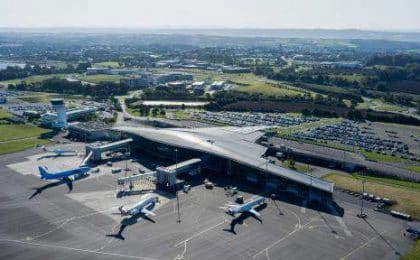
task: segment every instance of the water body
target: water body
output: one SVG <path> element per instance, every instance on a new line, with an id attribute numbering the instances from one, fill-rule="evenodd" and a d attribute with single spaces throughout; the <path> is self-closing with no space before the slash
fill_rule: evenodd
<path id="1" fill-rule="evenodd" d="M 17 66 L 21 68 L 24 68 L 25 66 L 25 64 L 24 63 L 20 63 L 6 62 L 0 62 L 0 70 L 4 70 L 5 69 L 9 66 Z"/>

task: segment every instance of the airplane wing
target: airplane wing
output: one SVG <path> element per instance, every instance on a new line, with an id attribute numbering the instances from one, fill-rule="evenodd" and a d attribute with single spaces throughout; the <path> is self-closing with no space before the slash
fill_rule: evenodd
<path id="1" fill-rule="evenodd" d="M 141 211 L 141 213 L 145 214 L 146 215 L 150 215 L 155 216 L 157 215 L 153 212 L 146 209 L 154 203 L 150 203 L 146 205 L 145 205 Z"/>
<path id="2" fill-rule="evenodd" d="M 253 209 L 252 209 L 248 211 L 258 217 L 262 216 L 261 215 L 261 214 Z"/>
<path id="3" fill-rule="evenodd" d="M 146 215 L 149 216 L 147 215 L 155 216 L 157 215 L 153 212 L 146 209 L 142 209 L 141 212 Z"/>

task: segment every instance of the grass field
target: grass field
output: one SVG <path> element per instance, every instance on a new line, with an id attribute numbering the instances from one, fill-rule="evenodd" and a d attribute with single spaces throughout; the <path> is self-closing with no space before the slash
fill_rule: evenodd
<path id="1" fill-rule="evenodd" d="M 226 74 L 221 72 L 215 71 L 210 71 L 195 69 L 183 69 L 178 71 L 194 74 L 196 81 L 205 81 L 211 83 L 215 81 L 223 81 L 237 85 L 239 86 L 236 90 L 249 93 L 260 93 L 266 96 L 294 96 L 304 94 L 302 90 L 292 86 L 288 86 L 268 83 L 263 79 L 251 73 L 233 74 Z M 164 69 L 155 69 L 151 71 L 159 73 L 170 72 L 170 70 Z"/>
<path id="2" fill-rule="evenodd" d="M 112 82 L 119 83 L 121 77 L 123 76 L 117 75 L 111 75 L 99 74 L 97 75 L 91 75 L 81 76 L 77 77 L 79 80 L 97 84 L 101 82 Z"/>
<path id="3" fill-rule="evenodd" d="M 416 260 L 420 259 L 420 240 L 418 240 L 414 242 L 414 245 L 412 249 L 400 258 L 402 260 Z"/>
<path id="4" fill-rule="evenodd" d="M 335 75 L 332 77 L 338 78 L 342 78 L 350 81 L 354 81 L 361 82 L 362 80 L 365 76 L 358 74 L 354 74 L 352 75 Z"/>
<path id="5" fill-rule="evenodd" d="M 264 95 L 265 96 L 274 96 L 278 97 L 289 96 L 296 96 L 304 93 L 301 92 L 293 89 L 290 89 L 285 86 L 268 84 L 266 83 L 255 82 L 251 82 L 249 86 L 241 86 L 236 89 L 237 90 L 241 92 L 254 93 L 259 93 Z"/>
<path id="6" fill-rule="evenodd" d="M 8 80 L 4 81 L 0 81 L 0 84 L 6 85 L 11 84 L 16 84 L 25 81 L 26 83 L 30 83 L 41 82 L 47 79 L 53 78 L 55 77 L 60 78 L 64 78 L 68 75 L 66 74 L 50 74 L 46 75 L 40 75 L 32 76 L 21 79 Z"/>
<path id="7" fill-rule="evenodd" d="M 402 107 L 394 104 L 383 102 L 382 100 L 378 99 L 372 99 L 364 98 L 364 102 L 358 104 L 356 108 L 359 109 L 370 109 L 378 111 L 393 112 L 400 112 L 406 110 Z"/>
<path id="8" fill-rule="evenodd" d="M 10 125 L 0 125 L 0 142 L 26 138 L 33 137 L 37 137 L 45 133 L 50 132 L 50 130 L 37 127 L 28 125 L 19 125 L 14 124 Z"/>
<path id="9" fill-rule="evenodd" d="M 104 67 L 119 68 L 120 66 L 118 62 L 116 61 L 107 61 L 105 62 L 94 63 L 92 66 L 93 67 Z"/>
<path id="10" fill-rule="evenodd" d="M 411 165 L 409 166 L 404 167 L 408 170 L 420 173 L 420 165 Z"/>
<path id="11" fill-rule="evenodd" d="M 38 145 L 43 145 L 49 142 L 47 141 L 49 140 L 34 138 L 30 139 L 25 139 L 8 142 L 4 143 L 0 143 L 0 154 L 4 154 L 16 152 L 26 150 L 26 149 L 34 147 Z"/>
<path id="12" fill-rule="evenodd" d="M 291 169 L 300 172 L 305 173 L 312 172 L 310 171 L 314 170 L 306 165 L 298 163 L 295 162 L 295 165 L 293 166 L 290 165 L 290 161 L 288 160 L 287 160 L 282 163 L 282 165 L 283 167 Z"/>
<path id="13" fill-rule="evenodd" d="M 387 155 L 379 154 L 375 152 L 369 152 L 362 149 L 358 151 L 367 159 L 367 160 L 377 162 L 381 162 L 398 163 L 406 161 L 406 160 L 396 156 Z"/>
<path id="14" fill-rule="evenodd" d="M 416 218 L 420 218 L 420 200 L 418 199 L 420 195 L 420 184 L 404 181 L 389 179 L 374 177 L 366 177 L 365 190 L 367 193 L 371 193 L 381 197 L 385 197 L 398 202 L 392 206 L 392 209 L 409 214 Z M 332 173 L 323 177 L 322 178 L 332 182 L 338 187 L 357 192 L 361 192 L 362 182 L 362 177 L 357 175 L 345 175 L 334 173 Z"/>
<path id="15" fill-rule="evenodd" d="M 304 86 L 307 86 L 308 90 L 314 91 L 315 92 L 324 93 L 343 94 L 348 94 L 352 93 L 352 92 L 340 87 L 324 85 L 314 84 L 307 84 Z"/>
<path id="16" fill-rule="evenodd" d="M 8 119 L 8 118 L 12 117 L 12 115 L 3 109 L 0 108 L 0 120 Z"/>
<path id="17" fill-rule="evenodd" d="M 81 95 L 75 95 L 61 94 L 43 93 L 37 92 L 33 92 L 33 94 L 28 95 L 20 97 L 18 99 L 26 102 L 33 103 L 46 103 L 50 101 L 51 99 L 56 98 L 63 98 L 67 100 L 79 100 L 83 98 L 86 98 Z"/>

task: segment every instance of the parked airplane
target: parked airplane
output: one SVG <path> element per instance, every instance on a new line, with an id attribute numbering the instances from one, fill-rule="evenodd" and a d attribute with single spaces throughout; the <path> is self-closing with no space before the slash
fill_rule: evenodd
<path id="1" fill-rule="evenodd" d="M 46 151 L 44 152 L 54 153 L 51 155 L 45 155 L 38 158 L 38 160 L 42 160 L 41 159 L 64 156 L 75 156 L 77 155 L 77 151 L 73 150 L 69 150 L 57 149 L 49 149 L 44 146 L 42 146 L 42 150 Z"/>
<path id="2" fill-rule="evenodd" d="M 260 217 L 261 214 L 254 209 L 255 206 L 265 203 L 265 198 L 260 196 L 256 196 L 256 197 L 251 198 L 251 200 L 243 204 L 239 204 L 233 203 L 226 204 L 222 207 L 219 208 L 224 209 L 227 214 L 234 216 L 237 214 L 247 212 L 251 213 L 257 217 Z"/>
<path id="3" fill-rule="evenodd" d="M 129 215 L 133 216 L 135 215 L 142 214 L 146 216 L 150 216 L 149 215 L 153 216 L 157 215 L 155 213 L 149 210 L 149 208 L 159 202 L 159 199 L 157 195 L 152 194 L 148 194 L 144 196 L 143 196 L 141 200 L 136 204 L 132 207 L 128 209 L 122 206 L 118 208 L 122 216 L 126 216 Z"/>
<path id="4" fill-rule="evenodd" d="M 90 167 L 84 166 L 79 167 L 68 170 L 62 171 L 61 172 L 49 173 L 47 171 L 44 167 L 38 166 L 41 177 L 41 179 L 48 180 L 57 179 L 62 180 L 64 179 L 73 180 L 79 177 L 81 177 L 87 174 L 87 173 L 90 169 Z"/>

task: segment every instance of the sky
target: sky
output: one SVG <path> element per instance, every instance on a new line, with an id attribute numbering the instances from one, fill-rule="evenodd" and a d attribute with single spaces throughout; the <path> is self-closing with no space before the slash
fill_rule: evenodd
<path id="1" fill-rule="evenodd" d="M 0 27 L 103 27 L 108 28 L 119 27 L 142 28 L 243 28 L 300 28 L 388 30 L 420 31 L 420 0 L 116 0 L 112 1 L 108 0 L 0 0 Z"/>

